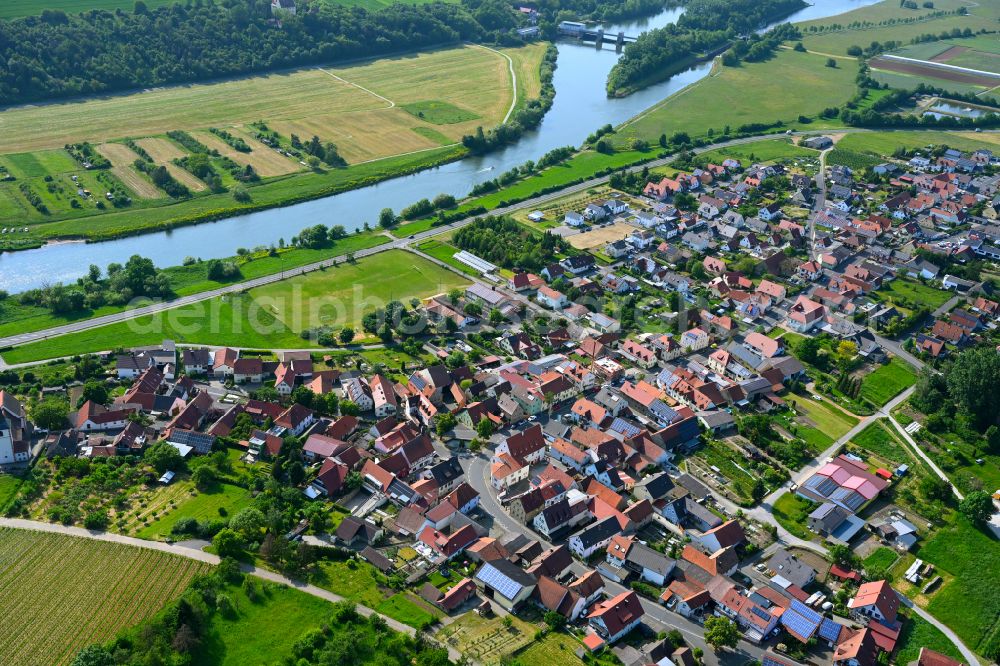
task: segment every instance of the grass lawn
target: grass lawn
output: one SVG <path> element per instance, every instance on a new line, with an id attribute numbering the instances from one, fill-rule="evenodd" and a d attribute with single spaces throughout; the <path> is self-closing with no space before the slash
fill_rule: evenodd
<path id="1" fill-rule="evenodd" d="M 896 437 L 880 420 L 869 425 L 852 439 L 852 443 L 884 460 L 898 464 L 909 463 L 912 458 Z"/>
<path id="2" fill-rule="evenodd" d="M 895 656 L 895 664 L 908 664 L 917 660 L 921 648 L 926 647 L 961 661 L 962 655 L 952 642 L 938 629 L 914 613 L 909 613 L 903 623 Z"/>
<path id="3" fill-rule="evenodd" d="M 14 498 L 21 485 L 22 481 L 19 477 L 9 474 L 0 474 L 0 511 L 2 511 Z"/>
<path id="4" fill-rule="evenodd" d="M 250 601 L 242 590 L 234 586 L 230 587 L 227 593 L 232 599 L 237 610 L 236 617 L 227 618 L 218 613 L 212 617 L 208 638 L 194 653 L 193 666 L 218 666 L 275 663 L 290 653 L 292 646 L 306 630 L 323 624 L 331 609 L 331 604 L 323 600 L 290 588 L 264 584 L 264 591 L 257 602 Z"/>
<path id="5" fill-rule="evenodd" d="M 417 629 L 423 629 L 433 624 L 438 616 L 431 613 L 412 599 L 405 593 L 397 593 L 377 605 L 376 611 Z"/>
<path id="6" fill-rule="evenodd" d="M 834 440 L 839 439 L 858 423 L 858 419 L 833 406 L 825 399 L 821 402 L 810 399 L 801 399 L 796 401 L 797 409 L 805 413 L 806 417 L 822 432 L 826 434 Z"/>
<path id="7" fill-rule="evenodd" d="M 430 239 L 419 244 L 416 249 L 445 263 L 471 276 L 477 277 L 481 274 L 471 267 L 455 259 L 454 255 L 459 249 L 447 243 L 438 240 Z"/>
<path id="8" fill-rule="evenodd" d="M 918 557 L 932 563 L 940 569 L 953 575 L 953 579 L 932 596 L 927 610 L 957 633 L 969 647 L 981 654 L 995 656 L 1000 648 L 1000 589 L 995 582 L 1000 579 L 1000 545 L 997 540 L 967 522 L 962 516 L 958 515 L 953 526 L 941 530 L 916 553 Z"/>
<path id="9" fill-rule="evenodd" d="M 228 516 L 232 516 L 250 504 L 251 498 L 249 491 L 234 485 L 222 483 L 207 493 L 196 491 L 195 495 L 177 504 L 173 509 L 169 509 L 147 527 L 140 529 L 136 536 L 143 539 L 155 539 L 168 536 L 175 523 L 181 518 L 190 517 L 202 521 Z M 179 482 L 190 485 L 189 481 Z"/>
<path id="10" fill-rule="evenodd" d="M 3 354 L 6 362 L 15 363 L 152 343 L 167 337 L 183 343 L 223 345 L 247 348 L 284 349 L 314 346 L 297 332 L 314 325 L 358 326 L 364 312 L 384 305 L 388 300 L 397 299 L 408 305 L 410 297 L 423 297 L 465 285 L 468 281 L 413 254 L 392 250 L 323 271 L 317 271 L 253 290 L 245 295 L 229 295 L 191 304 L 153 315 L 67 335 L 15 348 Z"/>
<path id="11" fill-rule="evenodd" d="M 884 547 L 880 547 L 862 561 L 866 569 L 872 571 L 886 571 L 895 563 L 899 556 L 892 548 Z"/>
<path id="12" fill-rule="evenodd" d="M 727 126 L 735 129 L 744 124 L 781 120 L 788 124 L 796 123 L 799 115 L 815 115 L 827 107 L 840 106 L 855 93 L 856 67 L 845 63 L 836 68 L 825 67 L 826 57 L 782 49 L 769 61 L 758 63 L 745 63 L 738 67 L 721 67 L 711 75 L 674 95 L 626 123 L 613 138 L 620 146 L 634 136 L 655 142 L 662 133 L 686 132 L 694 137 L 703 136 L 710 127 L 718 134 Z"/>
<path id="13" fill-rule="evenodd" d="M 918 378 L 915 372 L 906 362 L 894 357 L 888 364 L 881 365 L 863 378 L 860 396 L 878 406 L 884 405 L 901 392 L 914 384 Z"/>
<path id="14" fill-rule="evenodd" d="M 417 255 L 400 250 L 390 250 L 359 260 L 353 264 L 343 264 L 332 270 L 318 271 L 255 289 L 250 292 L 253 298 L 295 333 L 317 326 L 332 326 L 337 329 L 348 324 L 358 329 L 364 313 L 394 300 L 400 301 L 408 307 L 410 298 L 422 298 L 468 285 L 469 281 Z"/>
<path id="15" fill-rule="evenodd" d="M 918 307 L 926 307 L 933 310 L 941 306 L 956 294 L 952 292 L 940 289 L 913 280 L 901 279 L 894 279 L 881 289 L 874 293 L 878 296 L 895 304 L 910 309 L 914 309 Z"/>
<path id="16" fill-rule="evenodd" d="M 383 602 L 385 597 L 381 590 L 377 579 L 378 571 L 371 566 L 364 562 L 326 560 L 319 563 L 318 572 L 314 574 L 310 582 L 352 601 L 371 608 L 375 608 Z"/>
<path id="17" fill-rule="evenodd" d="M 791 492 L 786 492 L 775 501 L 772 508 L 772 514 L 781 526 L 798 538 L 810 540 L 815 536 L 808 528 L 808 515 L 815 508 L 815 504 Z"/>

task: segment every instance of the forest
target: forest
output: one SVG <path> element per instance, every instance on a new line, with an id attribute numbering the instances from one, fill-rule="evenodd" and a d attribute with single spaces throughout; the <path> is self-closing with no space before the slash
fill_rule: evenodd
<path id="1" fill-rule="evenodd" d="M 787 16 L 807 5 L 801 0 L 691 0 L 685 4 L 685 11 L 675 24 L 645 32 L 633 43 L 626 46 L 622 57 L 609 73 L 607 87 L 608 95 L 626 94 L 641 86 L 645 80 L 672 75 L 706 54 L 717 50 L 739 37 L 750 33 L 775 19 Z"/>

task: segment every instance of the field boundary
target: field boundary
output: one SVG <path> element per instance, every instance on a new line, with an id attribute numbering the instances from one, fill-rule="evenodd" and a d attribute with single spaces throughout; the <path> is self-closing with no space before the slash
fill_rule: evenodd
<path id="1" fill-rule="evenodd" d="M 397 103 L 365 87 L 347 80 L 322 67 L 317 67 L 316 69 L 345 84 L 359 89 L 367 93 L 388 103 L 389 105 L 385 109 L 395 108 Z"/>
<path id="2" fill-rule="evenodd" d="M 511 77 L 512 97 L 511 104 L 506 114 L 501 122 L 502 125 L 508 121 L 514 110 L 518 101 L 517 84 L 517 77 L 512 58 L 506 54 L 492 48 L 476 44 L 480 48 L 497 54 L 508 60 L 508 66 Z"/>

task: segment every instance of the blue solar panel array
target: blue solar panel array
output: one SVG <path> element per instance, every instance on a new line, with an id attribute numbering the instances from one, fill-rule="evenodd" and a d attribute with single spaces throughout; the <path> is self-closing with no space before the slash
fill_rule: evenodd
<path id="1" fill-rule="evenodd" d="M 819 629 L 819 636 L 827 641 L 836 642 L 839 637 L 841 629 L 841 625 L 828 618 L 824 618 Z"/>
<path id="2" fill-rule="evenodd" d="M 622 433 L 625 438 L 631 438 L 641 433 L 642 429 L 621 418 L 615 418 L 610 427 L 611 430 Z"/>
<path id="3" fill-rule="evenodd" d="M 798 636 L 808 639 L 815 633 L 822 620 L 822 616 L 812 609 L 797 600 L 793 600 L 790 608 L 781 616 L 781 623 L 792 633 Z"/>
<path id="4" fill-rule="evenodd" d="M 518 582 L 513 580 L 501 572 L 491 564 L 486 564 L 476 576 L 485 584 L 488 585 L 507 599 L 514 599 L 522 587 Z"/>

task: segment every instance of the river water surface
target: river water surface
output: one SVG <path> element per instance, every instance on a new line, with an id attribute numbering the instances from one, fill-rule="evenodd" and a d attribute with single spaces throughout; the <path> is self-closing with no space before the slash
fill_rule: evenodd
<path id="1" fill-rule="evenodd" d="M 237 249 L 274 244 L 280 238 L 290 239 L 303 228 L 317 224 L 342 225 L 350 231 L 362 227 L 366 221 L 374 225 L 380 210 L 386 206 L 398 211 L 420 199 L 446 192 L 460 198 L 468 194 L 472 187 L 560 146 L 580 145 L 588 134 L 606 123 L 617 125 L 709 74 L 712 62 L 703 63 L 625 98 L 606 98 L 605 85 L 607 76 L 618 56 L 610 45 L 600 50 L 592 45 L 561 41 L 554 79 L 556 94 L 552 107 L 536 130 L 525 134 L 516 144 L 488 155 L 472 157 L 407 176 L 392 179 L 371 186 L 315 200 L 183 228 L 91 244 L 77 242 L 52 244 L 33 250 L 0 254 L 0 290 L 15 293 L 60 281 L 71 282 L 85 274 L 90 263 L 100 266 L 123 261 L 135 253 L 151 258 L 157 266 L 179 265 L 188 255 L 206 259 L 233 256 Z M 818 0 L 786 20 L 800 21 L 833 16 L 880 0 Z M 622 31 L 631 36 L 675 22 L 683 10 L 674 8 L 648 18 L 604 26 L 606 34 Z"/>

